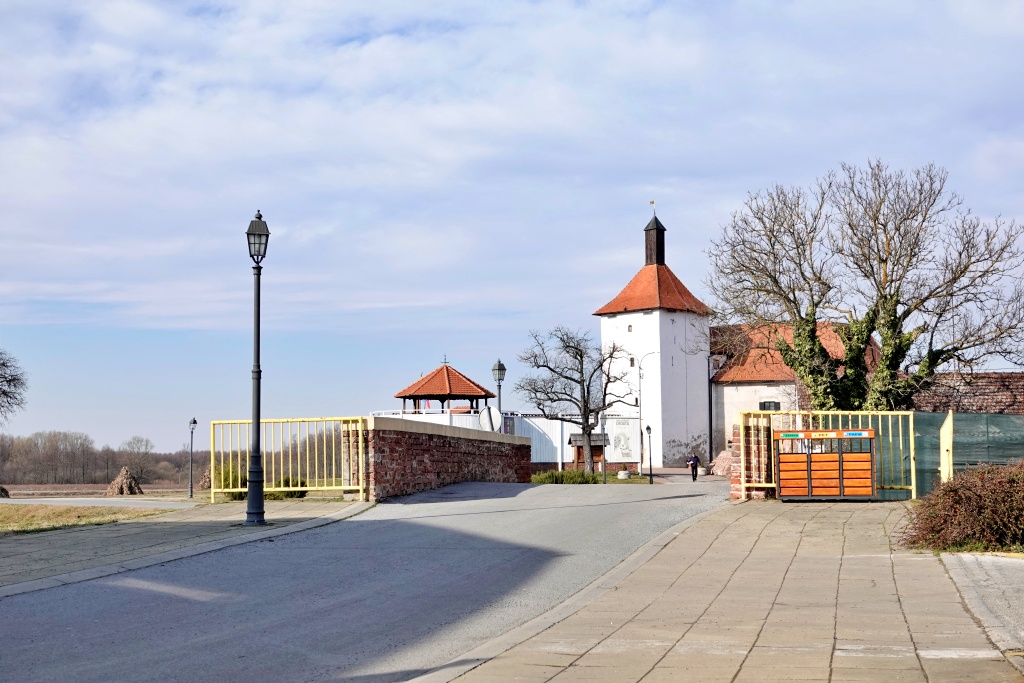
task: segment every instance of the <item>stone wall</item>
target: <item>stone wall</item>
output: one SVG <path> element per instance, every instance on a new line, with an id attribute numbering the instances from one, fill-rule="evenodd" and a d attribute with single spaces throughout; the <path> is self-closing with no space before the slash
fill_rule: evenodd
<path id="1" fill-rule="evenodd" d="M 473 481 L 513 483 L 529 483 L 531 475 L 531 451 L 529 438 L 394 418 L 370 417 L 367 422 L 370 500 L 378 501 L 386 498 L 437 488 L 456 483 Z"/>

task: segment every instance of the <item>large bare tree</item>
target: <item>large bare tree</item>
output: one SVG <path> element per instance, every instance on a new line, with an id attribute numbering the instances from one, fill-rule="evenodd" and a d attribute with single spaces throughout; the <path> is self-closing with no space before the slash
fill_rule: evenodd
<path id="1" fill-rule="evenodd" d="M 563 421 L 579 426 L 583 436 L 585 472 L 593 474 L 594 468 L 591 437 L 602 412 L 623 401 L 628 391 L 625 371 L 617 373 L 612 372 L 613 363 L 625 357 L 625 350 L 617 344 L 600 347 L 587 332 L 573 331 L 563 326 L 557 326 L 545 334 L 535 331 L 530 331 L 531 345 L 517 356 L 519 360 L 538 373 L 522 377 L 515 385 L 515 391 L 536 408 L 547 418 Z"/>
<path id="2" fill-rule="evenodd" d="M 27 378 L 16 359 L 4 350 L 0 350 L 0 422 L 5 421 L 11 414 L 24 407 L 28 385 Z"/>
<path id="3" fill-rule="evenodd" d="M 948 172 L 931 164 L 908 172 L 891 169 L 877 159 L 864 168 L 843 164 L 809 189 L 778 187 L 750 196 L 713 243 L 709 284 L 718 301 L 716 309 L 727 321 L 761 325 L 775 330 L 773 344 L 808 389 L 815 409 L 910 409 L 914 394 L 930 385 L 940 367 L 972 368 L 993 356 L 1020 363 L 1024 346 L 1024 254 L 1019 243 L 1024 226 L 997 218 L 985 223 L 964 208 L 962 197 L 946 188 Z M 823 323 L 834 325 L 845 346 L 844 358 L 832 358 L 819 338 Z M 881 350 L 875 368 L 870 372 L 866 361 L 873 338 Z M 792 343 L 778 333 L 777 325 L 792 325 Z"/>

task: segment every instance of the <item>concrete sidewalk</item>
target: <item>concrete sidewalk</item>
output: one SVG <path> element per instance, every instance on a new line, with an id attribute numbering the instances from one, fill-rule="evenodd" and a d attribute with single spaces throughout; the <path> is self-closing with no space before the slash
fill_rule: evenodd
<path id="1" fill-rule="evenodd" d="M 687 528 L 629 576 L 604 587 L 602 595 L 568 617 L 544 615 L 517 630 L 522 636 L 511 643 L 506 636 L 503 653 L 496 656 L 490 643 L 422 679 L 477 683 L 504 681 L 789 681 L 896 681 L 997 683 L 1024 679 L 971 616 L 940 560 L 932 554 L 895 549 L 890 536 L 906 512 L 901 504 L 784 504 L 776 502 L 747 502 L 716 512 Z M 487 660 L 470 670 L 475 657 Z"/>
<path id="2" fill-rule="evenodd" d="M 243 527 L 246 505 L 245 501 L 207 505 L 114 523 L 84 526 L 44 532 L 0 537 L 0 597 L 96 578 L 216 550 L 241 543 L 269 538 L 334 522 L 354 515 L 370 507 L 370 503 L 296 499 L 265 502 L 266 527 Z"/>

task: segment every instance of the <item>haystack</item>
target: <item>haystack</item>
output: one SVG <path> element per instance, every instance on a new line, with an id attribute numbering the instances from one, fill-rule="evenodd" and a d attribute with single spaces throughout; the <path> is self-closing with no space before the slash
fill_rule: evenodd
<path id="1" fill-rule="evenodd" d="M 104 495 L 106 496 L 129 495 L 139 495 L 144 493 L 138 481 L 127 467 L 122 467 L 117 477 L 111 483 L 108 487 Z"/>

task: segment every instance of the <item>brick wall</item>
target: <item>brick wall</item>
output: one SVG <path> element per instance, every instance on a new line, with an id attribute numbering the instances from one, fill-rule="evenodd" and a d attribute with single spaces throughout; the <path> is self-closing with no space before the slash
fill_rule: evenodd
<path id="1" fill-rule="evenodd" d="M 745 453 L 745 468 L 748 475 L 748 483 L 761 483 L 765 480 L 759 476 L 751 476 L 755 473 L 767 470 L 770 477 L 769 481 L 773 481 L 771 470 L 770 448 L 771 434 L 770 429 L 746 427 L 742 436 Z M 738 446 L 741 442 L 740 425 L 733 425 L 733 433 L 732 437 L 734 460 L 731 470 L 731 485 L 730 490 L 731 498 L 738 499 L 742 498 L 740 450 Z M 774 492 L 768 492 L 764 489 L 747 489 L 746 499 L 763 499 L 767 495 L 774 496 Z"/>
<path id="2" fill-rule="evenodd" d="M 477 430 L 392 418 L 371 417 L 368 421 L 369 490 L 371 500 L 378 501 L 393 496 L 404 495 L 456 483 L 471 481 L 515 483 L 529 483 L 531 475 L 530 438 L 504 435 Z"/>

